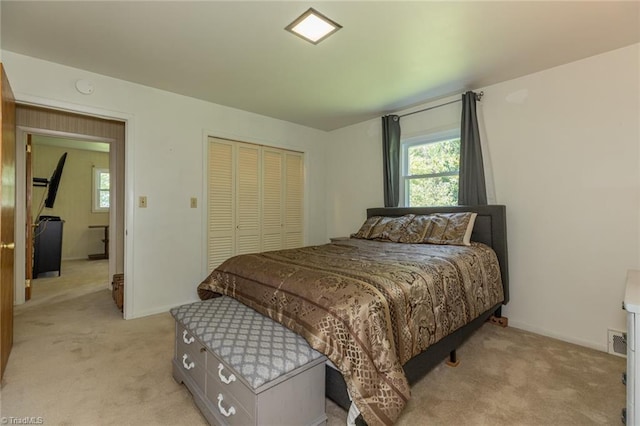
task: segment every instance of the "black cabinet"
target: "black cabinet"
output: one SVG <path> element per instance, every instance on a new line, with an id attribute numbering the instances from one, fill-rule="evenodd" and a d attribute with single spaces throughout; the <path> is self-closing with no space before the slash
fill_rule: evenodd
<path id="1" fill-rule="evenodd" d="M 57 271 L 59 277 L 61 273 L 62 239 L 63 231 L 63 221 L 58 216 L 40 216 L 37 226 L 34 231 L 34 248 L 33 279 L 38 278 L 39 274 L 47 272 Z"/>

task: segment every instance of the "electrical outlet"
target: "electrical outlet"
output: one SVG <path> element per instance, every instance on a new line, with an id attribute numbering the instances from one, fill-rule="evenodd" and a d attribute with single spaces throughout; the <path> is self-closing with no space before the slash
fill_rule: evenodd
<path id="1" fill-rule="evenodd" d="M 140 196 L 139 199 L 139 207 L 142 208 L 146 208 L 147 206 L 147 197 L 145 196 Z"/>
<path id="2" fill-rule="evenodd" d="M 193 208 L 197 208 L 197 197 L 191 197 L 190 202 L 190 207 Z"/>

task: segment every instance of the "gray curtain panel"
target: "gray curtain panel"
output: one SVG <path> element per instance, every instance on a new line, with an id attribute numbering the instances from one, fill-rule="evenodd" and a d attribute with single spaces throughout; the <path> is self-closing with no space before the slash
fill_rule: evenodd
<path id="1" fill-rule="evenodd" d="M 400 153 L 400 138 L 401 134 L 400 125 L 400 117 L 395 115 L 382 116 L 383 161 L 384 173 L 384 203 L 385 207 L 397 207 L 399 202 Z"/>
<path id="2" fill-rule="evenodd" d="M 476 107 L 476 93 L 469 91 L 462 95 L 461 143 L 460 152 L 460 159 L 458 205 L 486 205 L 487 201 L 486 188 L 480 138 L 477 120 Z"/>

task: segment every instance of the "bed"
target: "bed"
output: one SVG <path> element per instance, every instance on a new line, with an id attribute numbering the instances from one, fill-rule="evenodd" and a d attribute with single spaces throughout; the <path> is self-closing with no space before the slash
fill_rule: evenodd
<path id="1" fill-rule="evenodd" d="M 367 210 L 367 221 L 352 239 L 331 244 L 232 257 L 215 270 L 198 287 L 199 296 L 204 299 L 223 294 L 230 296 L 303 336 L 312 347 L 327 356 L 338 370 L 326 367 L 326 395 L 346 409 L 353 400 L 368 424 L 393 424 L 410 397 L 410 385 L 449 355 L 475 330 L 492 315 L 500 316 L 500 307 L 508 301 L 508 279 L 505 206 L 458 206 L 438 208 L 377 208 Z M 402 242 L 395 230 L 406 236 L 409 224 L 418 223 L 413 218 L 439 214 L 464 215 L 474 213 L 469 229 L 471 244 L 417 244 L 411 239 Z M 396 228 L 378 238 L 361 238 L 368 222 L 377 223 L 379 217 L 398 218 L 390 221 Z"/>

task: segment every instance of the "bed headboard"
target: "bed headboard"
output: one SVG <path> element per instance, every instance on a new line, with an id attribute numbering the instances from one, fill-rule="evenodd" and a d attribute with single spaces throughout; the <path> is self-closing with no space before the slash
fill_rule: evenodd
<path id="1" fill-rule="evenodd" d="M 477 213 L 471 240 L 483 243 L 493 248 L 497 255 L 500 266 L 505 297 L 504 304 L 509 301 L 508 253 L 507 248 L 506 215 L 506 207 L 503 205 L 480 205 L 478 206 L 456 206 L 434 207 L 395 207 L 373 208 L 367 209 L 367 218 L 374 216 L 402 216 L 408 214 L 421 214 L 463 212 L 473 212 Z"/>

